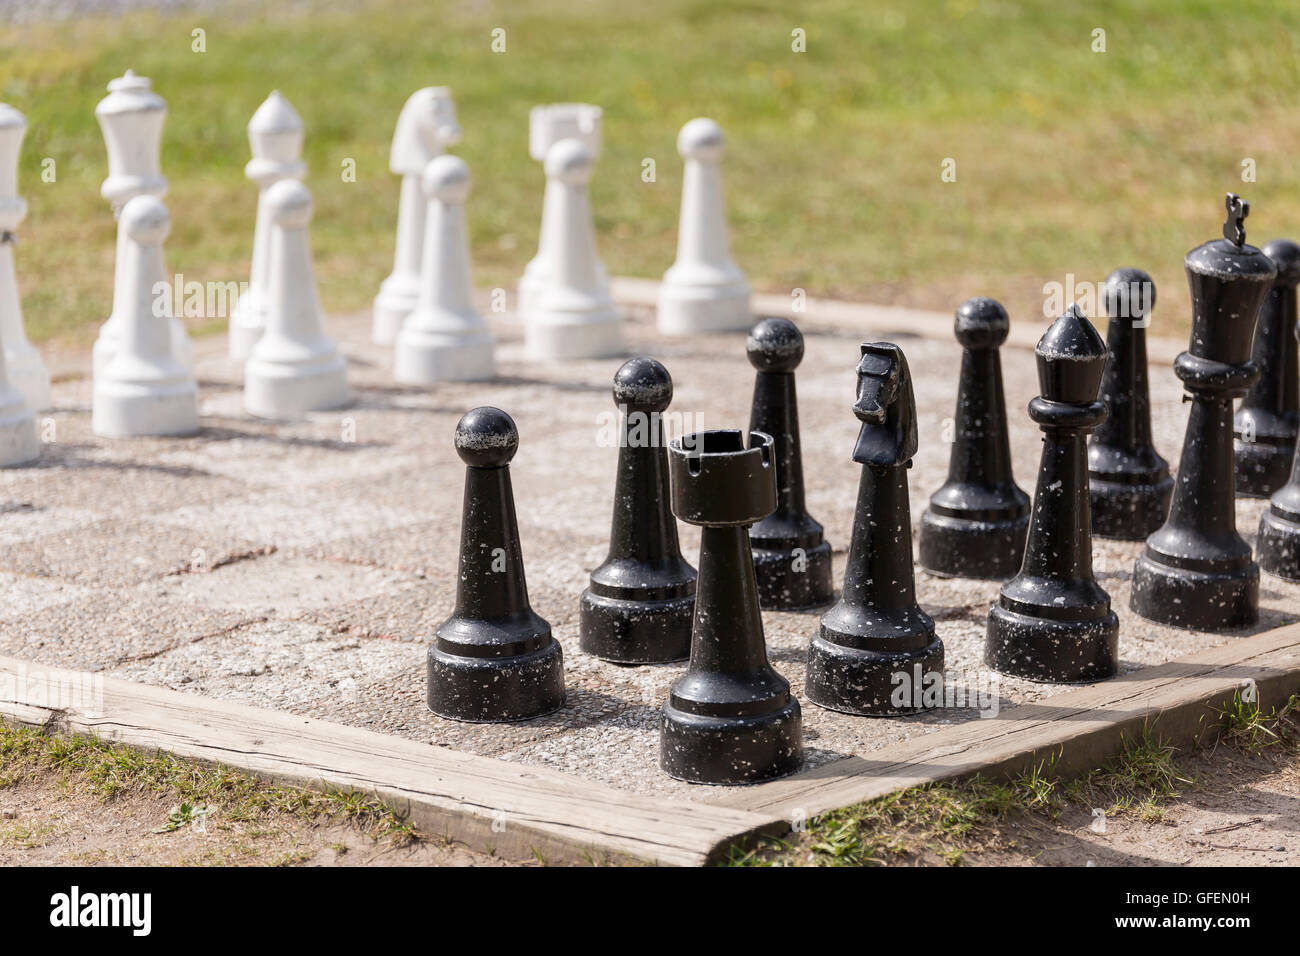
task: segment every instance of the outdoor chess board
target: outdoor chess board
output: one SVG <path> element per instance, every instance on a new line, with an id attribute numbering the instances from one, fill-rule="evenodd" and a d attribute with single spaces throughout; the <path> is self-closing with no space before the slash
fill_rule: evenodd
<path id="1" fill-rule="evenodd" d="M 348 359 L 356 404 L 290 425 L 253 420 L 241 407 L 240 366 L 226 357 L 224 335 L 195 342 L 203 428 L 194 438 L 105 440 L 90 433 L 90 376 L 56 382 L 39 464 L 0 472 L 0 575 L 8 598 L 0 615 L 0 654 L 329 720 L 496 758 L 558 769 L 620 788 L 707 799 L 710 790 L 672 780 L 658 768 L 659 708 L 684 664 L 622 668 L 582 654 L 577 641 L 579 595 L 607 550 L 617 449 L 609 444 L 610 386 L 619 358 L 548 366 L 524 361 L 521 326 L 510 316 L 490 315 L 500 374 L 493 382 L 410 387 L 392 385 L 390 350 L 371 344 L 369 314 L 333 319 L 330 328 Z M 511 465 L 530 597 L 563 646 L 568 699 L 560 711 L 532 721 L 495 725 L 458 723 L 433 716 L 425 705 L 425 655 L 433 632 L 454 606 L 463 470 L 451 441 L 462 412 L 484 403 L 504 408 L 519 423 L 520 449 Z M 797 317 L 807 341 L 798 383 L 809 511 L 825 525 L 841 581 L 860 468 L 850 458 L 859 424 L 850 411 L 859 342 L 887 338 L 905 349 L 915 384 L 921 445 L 909 477 L 913 525 L 948 469 L 945 420 L 952 416 L 960 351 L 952 338 L 924 337 L 822 317 L 814 310 Z M 948 679 L 968 703 L 906 718 L 857 718 L 804 703 L 805 768 L 980 716 L 979 704 L 1005 709 L 1070 689 L 998 676 L 982 666 L 986 614 L 999 583 L 936 578 L 917 568 L 917 595 L 946 645 Z M 741 332 L 668 341 L 657 333 L 650 313 L 632 311 L 630 353 L 654 355 L 674 376 L 670 431 L 746 426 L 753 379 Z M 1131 672 L 1300 618 L 1300 587 L 1263 576 L 1259 625 L 1246 633 L 1208 634 L 1159 626 L 1128 612 L 1129 580 L 1141 543 L 1094 540 L 1095 568 L 1119 615 L 1122 670 Z M 1023 410 L 1037 391 L 1032 352 L 1008 342 L 1002 355 L 1017 481 L 1032 490 L 1042 436 Z M 763 612 L 770 658 L 802 698 L 805 652 L 821 609 L 802 613 Z M 1174 463 L 1187 417 L 1180 383 L 1154 348 L 1151 387 L 1155 444 Z M 1238 528 L 1252 544 L 1264 500 L 1237 501 Z M 699 530 L 682 524 L 682 553 L 695 562 Z"/>

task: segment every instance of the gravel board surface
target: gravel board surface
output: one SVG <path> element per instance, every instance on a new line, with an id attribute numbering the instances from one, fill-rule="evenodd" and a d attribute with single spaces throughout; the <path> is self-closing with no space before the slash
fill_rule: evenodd
<path id="1" fill-rule="evenodd" d="M 289 425 L 255 421 L 241 411 L 240 368 L 226 358 L 224 336 L 197 341 L 204 431 L 194 439 L 109 441 L 90 434 L 90 378 L 60 381 L 40 465 L 0 472 L 0 577 L 8 597 L 0 614 L 0 653 L 313 716 L 514 761 L 545 765 L 623 788 L 706 799 L 711 790 L 671 781 L 657 767 L 658 707 L 684 665 L 626 668 L 588 658 L 577 647 L 578 600 L 590 571 L 605 557 L 617 450 L 601 442 L 617 359 L 546 368 L 523 360 L 520 325 L 510 316 L 492 315 L 501 377 L 494 382 L 419 389 L 393 385 L 388 351 L 370 344 L 368 315 L 333 319 L 358 397 L 353 407 Z M 531 599 L 563 644 L 569 698 L 561 712 L 534 721 L 507 725 L 464 725 L 432 716 L 424 707 L 426 642 L 453 607 L 463 472 L 451 442 L 458 416 L 476 404 L 496 404 L 515 416 L 522 440 L 512 471 Z M 917 571 L 918 596 L 946 644 L 949 685 L 967 699 L 927 715 L 898 719 L 851 718 L 804 703 L 808 766 L 1052 696 L 1065 688 L 1001 678 L 981 666 L 985 616 L 998 584 L 937 578 Z M 859 425 L 851 412 L 859 345 L 872 332 L 805 318 L 806 354 L 798 379 L 809 509 L 826 527 L 841 581 L 860 468 L 850 458 Z M 658 337 L 650 314 L 634 311 L 629 331 L 634 350 L 660 358 L 674 376 L 676 395 L 668 420 L 671 430 L 747 426 L 753 377 L 740 333 L 671 341 Z M 914 374 L 921 444 L 911 475 L 913 523 L 947 472 L 944 420 L 952 416 L 960 354 L 955 342 L 898 336 Z M 1157 626 L 1127 612 L 1131 567 L 1141 545 L 1096 540 L 1095 567 L 1120 616 L 1123 669 L 1128 672 L 1235 639 Z M 1003 356 L 1016 478 L 1032 494 L 1041 434 L 1023 411 L 1038 389 L 1031 351 L 1006 347 Z M 771 659 L 801 695 L 805 650 L 819 613 L 768 613 L 763 615 Z M 1174 461 L 1187 417 L 1179 383 L 1167 365 L 1156 365 L 1152 377 L 1155 442 Z M 1263 576 L 1259 631 L 1300 619 L 1300 587 Z M 1239 501 L 1238 525 L 1251 541 L 1264 502 Z M 683 550 L 694 563 L 700 535 L 682 524 Z"/>

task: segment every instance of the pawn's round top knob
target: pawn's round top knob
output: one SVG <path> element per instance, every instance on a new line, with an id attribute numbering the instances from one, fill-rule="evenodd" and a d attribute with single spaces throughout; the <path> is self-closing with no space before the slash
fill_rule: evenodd
<path id="1" fill-rule="evenodd" d="M 615 403 L 630 412 L 651 413 L 664 411 L 670 403 L 673 395 L 673 384 L 668 370 L 658 361 L 649 357 L 634 357 L 623 364 L 615 374 L 612 392 Z"/>
<path id="2" fill-rule="evenodd" d="M 804 342 L 802 334 L 793 321 L 779 317 L 768 317 L 758 322 L 749 332 L 746 341 L 747 355 L 752 366 L 760 371 L 791 372 L 800 364 L 804 354 Z"/>
<path id="3" fill-rule="evenodd" d="M 268 212 L 273 223 L 287 229 L 305 229 L 311 218 L 313 205 L 311 193 L 305 185 L 296 180 L 282 180 L 269 187 L 265 195 Z"/>
<path id="4" fill-rule="evenodd" d="M 484 468 L 502 467 L 508 464 L 517 452 L 519 440 L 517 427 L 510 415 L 500 409 L 490 406 L 479 406 L 464 414 L 457 424 L 454 439 L 457 453 L 468 466 Z"/>
<path id="5" fill-rule="evenodd" d="M 1042 337 L 1035 350 L 1042 397 L 1050 401 L 1079 404 L 1096 402 L 1107 357 L 1107 347 L 1096 330 L 1083 314 L 1078 304 L 1073 304 L 1052 325 Z"/>
<path id="6" fill-rule="evenodd" d="M 998 347 L 1006 340 L 1009 330 L 1009 317 L 1004 307 L 994 299 L 986 297 L 975 297 L 964 302 L 955 313 L 954 334 L 959 344 L 965 349 L 985 349 Z"/>
<path id="7" fill-rule="evenodd" d="M 170 230 L 170 218 L 168 210 L 162 200 L 152 195 L 142 195 L 130 199 L 123 208 L 120 218 L 120 227 L 132 241 L 144 246 L 159 245 L 164 241 Z"/>
<path id="8" fill-rule="evenodd" d="M 463 204 L 468 196 L 472 182 L 471 173 L 466 163 L 458 157 L 450 155 L 442 155 L 433 159 L 427 164 L 423 173 L 423 186 L 426 196 L 447 204 Z"/>
<path id="9" fill-rule="evenodd" d="M 1156 291 L 1154 283 L 1150 276 L 1142 270 L 1134 268 L 1120 268 L 1108 275 L 1103 294 L 1103 303 L 1108 317 L 1141 320 L 1150 315 L 1156 303 Z"/>
<path id="10" fill-rule="evenodd" d="M 683 159 L 707 162 L 719 162 L 725 147 L 725 139 L 722 129 L 715 121 L 705 118 L 696 118 L 685 124 L 680 131 L 677 142 L 678 150 Z"/>
<path id="11" fill-rule="evenodd" d="M 1288 239 L 1273 239 L 1266 243 L 1260 250 L 1276 264 L 1277 270 L 1276 286 L 1285 287 L 1294 287 L 1300 284 L 1300 244 Z"/>
<path id="12" fill-rule="evenodd" d="M 594 157 L 590 149 L 578 139 L 568 138 L 555 143 L 547 152 L 544 167 L 547 177 L 557 179 L 567 185 L 582 185 L 588 182 L 593 171 Z"/>

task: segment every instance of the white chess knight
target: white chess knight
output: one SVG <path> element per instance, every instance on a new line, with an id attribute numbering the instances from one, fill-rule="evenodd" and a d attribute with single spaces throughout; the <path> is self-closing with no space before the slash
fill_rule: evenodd
<path id="1" fill-rule="evenodd" d="M 108 83 L 109 95 L 99 102 L 95 111 L 107 146 L 109 174 L 101 186 L 101 194 L 111 205 L 117 216 L 128 201 L 136 196 L 151 195 L 160 198 L 166 193 L 168 184 L 160 172 L 161 133 L 166 114 L 166 102 L 152 90 L 148 79 L 127 70 L 125 75 Z M 120 292 L 123 286 L 121 267 L 125 241 L 119 222 L 112 315 L 101 328 L 94 346 L 94 366 L 96 371 L 112 359 L 122 325 L 121 314 L 129 305 Z M 181 320 L 172 314 L 169 323 L 173 354 L 184 367 L 192 368 L 192 345 Z"/>
<path id="2" fill-rule="evenodd" d="M 38 350 L 28 340 L 24 328 L 13 257 L 15 231 L 26 215 L 26 201 L 17 195 L 17 165 L 22 142 L 27 127 L 25 119 L 19 111 L 5 104 L 0 104 L 0 338 L 3 342 L 4 363 L 7 367 L 8 382 L 22 394 L 28 407 L 34 412 L 47 409 L 51 406 L 49 373 Z"/>
<path id="3" fill-rule="evenodd" d="M 121 287 L 121 324 L 112 357 L 95 371 L 92 408 L 92 426 L 95 434 L 107 437 L 170 436 L 195 434 L 199 425 L 197 389 L 193 375 L 175 358 L 169 323 L 169 300 L 154 293 L 155 284 L 164 279 L 163 243 L 171 228 L 167 208 L 159 197 L 147 194 L 131 198 L 120 211 L 119 232 L 124 241 L 119 245 L 119 280 Z"/>
<path id="4" fill-rule="evenodd" d="M 229 354 L 232 359 L 245 360 L 262 333 L 265 325 L 267 285 L 271 228 L 265 206 L 265 195 L 271 185 L 285 179 L 301 179 L 307 170 L 301 158 L 304 130 L 301 118 L 279 91 L 273 91 L 252 116 L 247 129 L 253 158 L 245 166 L 245 176 L 259 186 L 259 192 L 249 284 L 231 314 L 229 325 Z"/>
<path id="5" fill-rule="evenodd" d="M 585 145 L 595 161 L 601 153 L 601 108 L 586 104 L 565 103 L 536 106 L 530 112 L 530 156 L 543 165 L 551 146 L 563 139 L 577 139 Z M 534 305 L 536 295 L 549 277 L 551 270 L 548 257 L 548 237 L 553 235 L 553 221 L 558 217 L 564 194 L 562 184 L 555 183 L 548 177 L 544 193 L 538 253 L 528 263 L 518 284 L 518 315 L 525 315 Z M 602 286 L 608 286 L 608 277 L 603 263 L 596 261 Z"/>
<path id="6" fill-rule="evenodd" d="M 558 187 L 553 218 L 547 223 L 552 229 L 547 241 L 549 274 L 524 317 L 526 351 L 534 360 L 561 360 L 606 357 L 618 354 L 623 350 L 624 315 L 613 304 L 599 264 L 587 187 L 595 160 L 587 147 L 577 139 L 565 139 L 551 146 L 545 164 L 549 190 L 553 182 Z"/>
<path id="7" fill-rule="evenodd" d="M 445 87 L 426 87 L 409 96 L 399 116 L 390 153 L 390 170 L 402 177 L 393 272 L 383 282 L 374 303 L 372 338 L 379 345 L 393 345 L 405 319 L 416 306 L 420 291 L 420 275 L 425 227 L 426 200 L 420 180 L 429 162 L 460 141 L 461 135 L 450 90 Z"/>
<path id="8" fill-rule="evenodd" d="M 298 181 L 284 180 L 270 187 L 264 199 L 272 227 L 266 328 L 249 355 L 244 374 L 244 406 L 249 413 L 262 418 L 286 420 L 300 418 L 308 412 L 334 409 L 350 403 L 351 397 L 346 375 L 346 362 L 326 333 L 313 270 L 308 233 L 312 212 L 312 198 L 308 188 Z"/>
<path id="9" fill-rule="evenodd" d="M 754 323 L 750 308 L 750 290 L 742 271 L 731 259 L 720 166 L 725 142 L 721 128 L 711 119 L 699 118 L 687 122 L 678 135 L 677 148 L 685 163 L 676 262 L 665 274 L 659 293 L 657 323 L 662 334 L 677 335 L 747 329 Z"/>
<path id="10" fill-rule="evenodd" d="M 473 291 L 464 206 L 471 187 L 471 174 L 466 164 L 457 157 L 446 155 L 430 160 L 423 176 L 423 186 L 428 202 L 418 305 L 406 318 L 395 344 L 395 379 L 405 384 L 424 384 L 452 380 L 459 381 L 491 378 L 494 373 L 493 340 L 472 300 Z"/>

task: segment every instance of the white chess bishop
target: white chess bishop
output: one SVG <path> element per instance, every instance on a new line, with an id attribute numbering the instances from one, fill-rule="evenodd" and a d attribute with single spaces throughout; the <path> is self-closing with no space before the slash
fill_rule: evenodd
<path id="1" fill-rule="evenodd" d="M 49 373 L 39 352 L 26 337 L 13 259 L 15 231 L 27 214 L 26 200 L 17 195 L 17 168 L 21 145 L 28 125 L 20 111 L 0 103 L 0 336 L 9 384 L 19 391 L 33 412 L 45 410 L 51 406 Z"/>
<path id="2" fill-rule="evenodd" d="M 397 338 L 395 350 L 395 379 L 406 384 L 428 384 L 437 382 L 488 379 L 494 374 L 493 340 L 472 299 L 473 290 L 464 205 L 471 187 L 471 174 L 466 164 L 457 157 L 446 155 L 430 160 L 422 179 L 428 205 L 419 301 L 415 309 L 408 315 Z"/>
<path id="3" fill-rule="evenodd" d="M 92 407 L 92 427 L 95 434 L 107 437 L 176 436 L 195 434 L 199 425 L 197 389 L 193 375 L 175 358 L 169 322 L 168 301 L 155 295 L 154 285 L 164 279 L 163 243 L 171 228 L 167 208 L 159 197 L 147 193 L 130 199 L 120 211 L 119 278 L 121 297 L 120 326 L 112 357 L 95 371 Z"/>
<path id="4" fill-rule="evenodd" d="M 602 146 L 601 131 L 602 109 L 594 105 L 566 103 L 535 106 L 530 112 L 529 139 L 530 156 L 543 165 L 551 147 L 562 139 L 576 139 L 586 146 L 594 161 L 599 158 Z M 554 229 L 564 195 L 562 184 L 555 183 L 548 177 L 544 193 L 538 252 L 528 263 L 518 284 L 518 315 L 525 316 L 535 303 L 536 296 L 551 274 L 547 247 L 555 242 Z M 607 288 L 608 279 L 604 264 L 597 260 L 600 283 Z"/>
<path id="5" fill-rule="evenodd" d="M 148 79 L 127 70 L 125 75 L 108 83 L 109 94 L 97 105 L 95 113 L 105 139 L 108 157 L 109 174 L 102 184 L 101 193 L 118 216 L 128 200 L 138 196 L 149 195 L 160 198 L 166 194 L 168 183 L 160 171 L 161 133 L 166 114 L 166 102 L 152 90 Z M 122 311 L 130 305 L 124 299 L 121 266 L 125 239 L 119 222 L 115 276 L 113 312 L 102 327 L 94 346 L 94 366 L 96 371 L 111 360 L 122 325 Z M 172 314 L 169 323 L 173 354 L 184 367 L 192 369 L 192 345 L 181 320 Z"/>
<path id="6" fill-rule="evenodd" d="M 244 368 L 244 404 L 247 411 L 258 417 L 281 420 L 297 420 L 309 412 L 338 408 L 351 402 L 345 363 L 334 342 L 326 335 L 311 259 L 308 229 L 312 214 L 312 197 L 306 186 L 296 180 L 284 180 L 270 187 L 264 199 L 272 227 L 266 326 Z"/>
<path id="7" fill-rule="evenodd" d="M 676 261 L 665 275 L 660 288 L 657 315 L 658 329 L 666 335 L 679 335 L 747 329 L 754 323 L 750 308 L 750 290 L 742 271 L 731 259 L 720 166 L 725 142 L 721 127 L 711 119 L 697 118 L 682 126 L 676 146 L 685 163 Z"/>
<path id="8" fill-rule="evenodd" d="M 393 345 L 405 319 L 416 306 L 420 293 L 420 278 L 425 230 L 426 200 L 420 180 L 429 162 L 460 141 L 461 134 L 450 89 L 445 87 L 426 87 L 409 96 L 399 116 L 390 153 L 390 170 L 402 177 L 393 272 L 384 280 L 374 303 L 372 337 L 378 345 Z"/>
<path id="9" fill-rule="evenodd" d="M 554 242 L 547 242 L 549 273 L 524 317 L 526 350 L 531 359 L 543 361 L 607 357 L 621 353 L 624 347 L 624 322 L 622 313 L 613 305 L 596 252 L 594 228 L 587 188 L 595 158 L 580 140 L 564 139 L 551 146 L 545 164 L 549 190 L 556 193 L 552 217 L 548 222 Z"/>
<path id="10" fill-rule="evenodd" d="M 273 91 L 255 112 L 247 126 L 252 157 L 245 167 L 245 176 L 257 184 L 259 191 L 250 277 L 246 291 L 241 295 L 229 321 L 229 354 L 232 359 L 245 360 L 262 333 L 265 325 L 271 227 L 265 205 L 266 191 L 275 183 L 285 179 L 302 179 L 307 169 L 301 157 L 304 134 L 303 122 L 288 100 L 278 91 Z"/>

